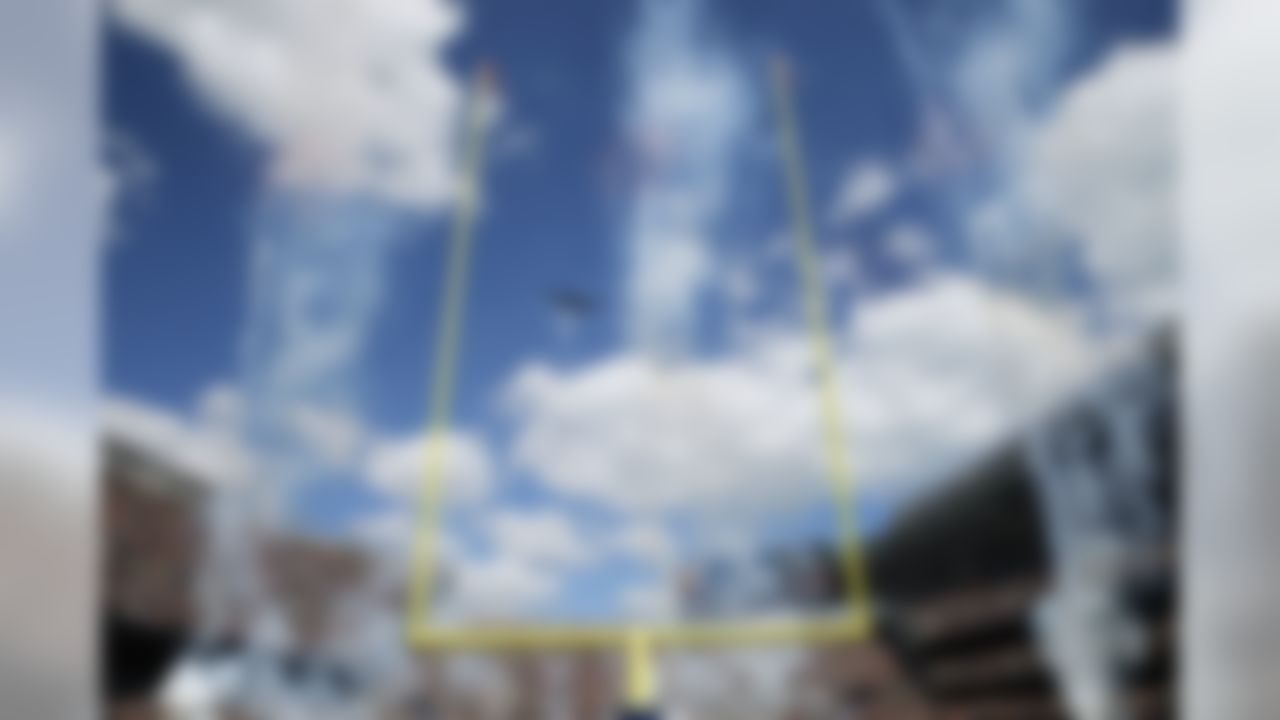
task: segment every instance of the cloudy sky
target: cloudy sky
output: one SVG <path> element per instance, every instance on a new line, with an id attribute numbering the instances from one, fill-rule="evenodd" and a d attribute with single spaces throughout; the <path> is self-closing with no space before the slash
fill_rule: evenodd
<path id="1" fill-rule="evenodd" d="M 408 500 L 420 475 L 428 377 L 468 79 L 481 61 L 497 68 L 497 95 L 487 109 L 491 152 L 483 189 L 453 429 L 435 441 L 449 446 L 448 555 L 457 561 L 456 602 L 483 613 L 532 612 L 580 618 L 669 611 L 664 579 L 676 558 L 753 541 L 795 543 L 829 535 L 817 407 L 775 143 L 767 63 L 779 53 L 791 62 L 848 434 L 861 491 L 858 514 L 868 533 L 882 527 L 906 496 L 950 476 L 1089 371 L 1098 337 L 1141 327 L 1169 311 L 1173 2 L 1036 0 L 972 4 L 846 0 L 840 2 L 517 0 L 116 0 L 108 30 L 104 104 L 115 205 L 107 257 L 105 362 L 113 429 L 151 443 L 215 480 L 232 483 L 251 465 L 247 430 L 289 426 L 289 452 L 266 453 L 298 490 L 303 521 L 316 532 L 358 532 L 402 552 Z M 333 309 L 325 333 L 289 325 L 299 297 Z"/>

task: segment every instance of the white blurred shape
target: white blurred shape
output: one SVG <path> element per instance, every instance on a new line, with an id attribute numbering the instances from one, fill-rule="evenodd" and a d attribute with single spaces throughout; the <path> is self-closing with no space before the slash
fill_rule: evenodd
<path id="1" fill-rule="evenodd" d="M 97 594 L 95 408 L 98 373 L 97 331 L 102 195 L 95 157 L 99 111 L 98 7 L 85 0 L 0 3 L 0 240 L 0 578 L 0 692 L 6 717 L 93 717 L 97 687 Z"/>
<path id="2" fill-rule="evenodd" d="M 1199 0 L 1188 4 L 1180 115 L 1182 190 L 1180 246 L 1186 321 L 1184 531 L 1183 634 L 1180 708 L 1188 719 L 1269 717 L 1280 703 L 1280 574 L 1276 573 L 1275 547 L 1280 547 L 1280 485 L 1276 481 L 1280 396 L 1275 370 L 1280 354 L 1280 242 L 1280 206 L 1277 202 L 1275 168 L 1280 166 L 1280 147 L 1274 129 L 1280 125 L 1280 94 L 1275 93 L 1272 70 L 1280 60 L 1280 5 L 1266 0 Z"/>

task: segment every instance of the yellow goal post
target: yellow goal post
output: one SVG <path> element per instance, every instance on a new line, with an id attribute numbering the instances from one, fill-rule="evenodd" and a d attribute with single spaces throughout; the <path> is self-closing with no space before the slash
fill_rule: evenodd
<path id="1" fill-rule="evenodd" d="M 847 602 L 837 614 L 811 618 L 626 624 L 522 624 L 449 625 L 433 623 L 430 607 L 437 568 L 447 444 L 426 441 L 424 475 L 419 494 L 410 563 L 405 625 L 407 642 L 418 651 L 533 651 L 596 648 L 618 649 L 626 660 L 627 699 L 642 705 L 654 696 L 653 651 L 670 648 L 724 648 L 861 642 L 869 637 L 873 622 L 868 574 L 856 522 L 854 475 L 834 349 L 830 335 L 827 302 L 814 230 L 800 126 L 794 106 L 792 74 L 784 58 L 775 57 L 769 66 L 777 139 L 806 324 L 818 378 L 818 398 L 828 487 L 836 517 L 836 535 Z M 487 110 L 496 92 L 495 73 L 482 66 L 472 83 L 466 119 L 461 183 L 452 222 L 428 401 L 428 438 L 441 436 L 450 426 L 467 291 L 490 121 Z"/>

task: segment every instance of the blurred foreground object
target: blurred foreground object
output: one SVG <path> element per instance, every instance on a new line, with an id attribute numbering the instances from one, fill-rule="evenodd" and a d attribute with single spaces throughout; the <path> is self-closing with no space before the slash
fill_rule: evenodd
<path id="1" fill-rule="evenodd" d="M 94 629 L 96 524 L 92 520 L 96 370 L 97 266 L 104 178 L 95 160 L 97 133 L 97 6 L 86 0 L 20 0 L 0 3 L 0 716 L 33 720 L 91 717 L 95 676 Z"/>
<path id="2" fill-rule="evenodd" d="M 1274 135 L 1280 123 L 1280 90 L 1271 71 L 1280 61 L 1280 5 L 1266 0 L 1197 1 L 1189 3 L 1184 71 L 1182 252 L 1186 291 L 1183 296 L 1188 318 L 1186 378 L 1188 461 L 1186 532 L 1187 581 L 1185 703 L 1189 719 L 1276 717 L 1280 697 L 1280 579 L 1274 550 L 1280 546 L 1280 484 L 1276 480 L 1280 431 L 1280 389 L 1275 376 L 1280 353 L 1280 209 L 1276 201 L 1280 146 Z"/>

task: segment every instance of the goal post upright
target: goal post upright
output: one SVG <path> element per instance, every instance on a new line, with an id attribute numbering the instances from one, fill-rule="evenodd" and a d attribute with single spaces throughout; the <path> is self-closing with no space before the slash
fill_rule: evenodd
<path id="1" fill-rule="evenodd" d="M 428 431 L 424 449 L 424 470 L 414 528 L 405 614 L 405 636 L 410 647 L 423 652 L 480 651 L 507 652 L 592 649 L 616 650 L 623 661 L 623 699 L 631 710 L 652 711 L 660 694 L 655 656 L 662 650 L 686 648 L 727 649 L 763 646 L 853 643 L 866 640 L 874 629 L 865 556 L 856 524 L 854 475 L 835 353 L 830 335 L 826 293 L 821 279 L 800 127 L 793 94 L 794 79 L 785 59 L 775 55 L 769 66 L 781 170 L 806 322 L 818 384 L 817 395 L 829 492 L 836 517 L 836 539 L 847 601 L 837 613 L 819 618 L 746 621 L 704 621 L 663 624 L 455 625 L 433 622 L 434 578 L 438 568 L 446 449 L 466 305 L 467 285 L 483 177 L 489 120 L 485 115 L 497 83 L 492 68 L 483 65 L 476 74 L 467 108 L 461 183 L 452 221 L 430 385 Z"/>

